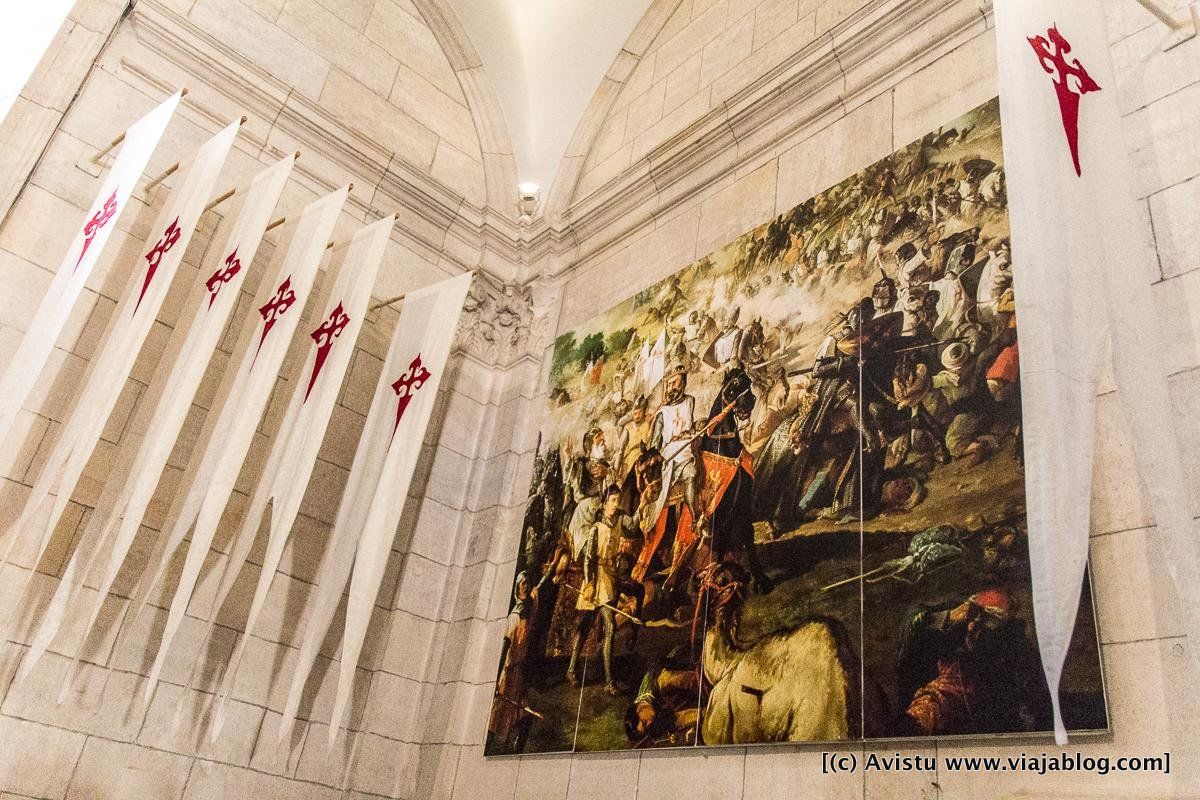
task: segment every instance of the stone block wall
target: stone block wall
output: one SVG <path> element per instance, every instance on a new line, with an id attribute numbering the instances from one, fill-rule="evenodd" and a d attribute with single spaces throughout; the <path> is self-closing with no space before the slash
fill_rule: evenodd
<path id="1" fill-rule="evenodd" d="M 33 614 L 47 603 L 134 419 L 145 419 L 144 397 L 179 320 L 188 287 L 212 270 L 211 243 L 222 240 L 236 197 L 203 217 L 179 274 L 46 556 L 35 565 L 30 553 L 17 552 L 0 577 L 0 796 L 7 798 L 356 798 L 414 796 L 423 736 L 414 729 L 417 707 L 455 686 L 429 670 L 435 648 L 413 653 L 420 635 L 444 639 L 454 610 L 440 601 L 451 572 L 470 563 L 477 585 L 486 554 L 460 547 L 476 513 L 495 516 L 497 489 L 485 501 L 465 494 L 463 476 L 481 452 L 506 466 L 507 445 L 494 451 L 482 427 L 502 400 L 493 367 L 516 358 L 512 346 L 489 351 L 473 342 L 513 335 L 485 318 L 505 292 L 493 278 L 478 281 L 453 372 L 442 384 L 438 421 L 428 439 L 405 528 L 391 555 L 358 677 L 350 724 L 331 753 L 324 746 L 336 681 L 340 626 L 330 630 L 292 738 L 277 744 L 276 731 L 303 624 L 303 615 L 398 313 L 392 306 L 368 315 L 305 500 L 233 694 L 227 727 L 216 744 L 204 734 L 207 707 L 248 609 L 263 554 L 260 540 L 224 608 L 212 609 L 215 584 L 306 354 L 301 335 L 293 342 L 155 698 L 147 709 L 140 698 L 181 564 L 181 553 L 145 613 L 118 637 L 118 625 L 208 415 L 263 268 L 290 234 L 288 224 L 267 235 L 163 478 L 131 558 L 105 603 L 97 633 L 84 644 L 81 672 L 65 702 L 57 703 L 58 688 L 82 632 L 70 624 L 28 680 L 13 685 L 13 672 L 28 644 Z M 140 2 L 131 10 L 116 0 L 81 0 L 0 131 L 5 194 L 0 195 L 0 280 L 0 364 L 10 359 L 99 185 L 93 155 L 178 85 L 190 90 L 146 172 L 157 175 L 241 113 L 248 116 L 220 180 L 220 189 L 245 185 L 253 174 L 294 148 L 304 152 L 275 214 L 286 215 L 350 180 L 356 185 L 334 232 L 339 246 L 362 223 L 401 209 L 374 294 L 383 299 L 476 266 L 482 258 L 462 209 L 483 209 L 485 193 L 480 141 L 457 76 L 418 9 L 408 2 L 316 3 Z M 14 463 L 0 465 L 0 523 L 12 522 L 56 437 L 131 270 L 141 261 L 149 225 L 176 180 L 169 177 L 160 189 L 136 192 L 17 426 L 24 446 Z M 201 652 L 203 624 L 215 615 L 217 627 L 210 646 Z M 346 250 L 336 245 L 323 266 L 323 276 Z M 300 329 L 316 327 L 309 307 Z M 16 594 L 28 575 L 30 592 Z"/>
<path id="2" fill-rule="evenodd" d="M 919 137 L 923 133 L 996 96 L 995 49 L 990 4 L 784 0 L 680 0 L 649 44 L 621 58 L 639 58 L 600 121 L 565 216 L 578 236 L 562 274 L 561 332 L 577 324 Z M 1179 599 L 1168 579 L 1115 391 L 1108 379 L 1098 403 L 1091 557 L 1113 733 L 1071 744 L 1086 755 L 1172 754 L 1172 774 L 1057 775 L 940 773 L 821 775 L 821 746 L 766 746 L 717 750 L 481 758 L 476 737 L 464 741 L 453 785 L 441 784 L 433 797 L 568 800 L 588 798 L 794 798 L 1193 797 L 1200 777 L 1197 683 L 1179 621 Z M 1193 283 L 1200 272 L 1200 241 L 1193 232 L 1200 215 L 1200 152 L 1194 142 L 1200 123 L 1200 38 L 1164 53 L 1165 28 L 1130 0 L 1105 0 L 1126 123 L 1128 154 L 1137 165 L 1144 234 L 1158 251 L 1160 272 L 1153 276 L 1183 443 L 1193 478 L 1200 480 L 1200 425 L 1195 400 L 1200 363 L 1200 298 Z M 1048 739 L 871 743 L 864 750 L 911 755 L 1015 755 L 1053 749 Z M 512 553 L 519 533 L 500 530 L 500 550 Z M 772 95 L 783 97 L 775 115 L 753 103 Z M 502 619 L 508 601 L 498 589 L 491 619 Z M 481 731 L 486 710 L 476 710 Z"/>

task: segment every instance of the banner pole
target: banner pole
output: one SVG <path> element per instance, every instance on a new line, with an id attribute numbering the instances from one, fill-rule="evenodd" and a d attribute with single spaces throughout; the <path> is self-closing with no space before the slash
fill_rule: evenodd
<path id="1" fill-rule="evenodd" d="M 97 164 L 109 153 L 121 144 L 122 144 L 126 137 L 126 132 L 123 132 L 107 145 L 95 154 L 91 159 L 92 162 Z M 185 87 L 180 90 L 181 98 L 188 94 L 188 89 Z"/>

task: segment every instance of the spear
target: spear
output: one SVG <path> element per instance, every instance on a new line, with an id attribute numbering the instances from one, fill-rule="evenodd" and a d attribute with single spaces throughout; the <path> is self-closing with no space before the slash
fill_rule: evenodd
<path id="1" fill-rule="evenodd" d="M 597 603 L 597 607 L 605 607 L 628 619 L 637 625 L 644 626 L 646 622 L 608 603 Z M 564 582 L 562 585 L 579 595 L 583 596 L 583 591 L 569 584 Z"/>
<path id="2" fill-rule="evenodd" d="M 516 701 L 510 699 L 500 694 L 496 694 L 495 699 L 513 706 L 538 719 L 545 720 L 545 716 L 541 713 Z"/>
<path id="3" fill-rule="evenodd" d="M 675 446 L 668 456 L 667 451 L 662 454 L 664 462 L 669 462 L 689 447 L 694 441 L 707 434 L 729 414 L 743 397 L 751 392 L 751 386 L 740 393 L 717 414 L 707 421 L 702 429 L 687 439 L 674 442 Z"/>
<path id="4" fill-rule="evenodd" d="M 900 353 L 909 352 L 918 350 L 931 348 L 954 343 L 964 342 L 968 341 L 962 337 L 957 337 L 946 340 L 942 340 L 920 345 L 899 349 L 893 352 Z"/>
<path id="5" fill-rule="evenodd" d="M 819 591 L 826 592 L 862 580 L 867 580 L 872 577 L 881 573 L 891 570 L 888 577 L 901 571 L 910 563 L 909 559 L 902 558 L 887 561 L 882 565 L 874 569 L 822 587 Z"/>

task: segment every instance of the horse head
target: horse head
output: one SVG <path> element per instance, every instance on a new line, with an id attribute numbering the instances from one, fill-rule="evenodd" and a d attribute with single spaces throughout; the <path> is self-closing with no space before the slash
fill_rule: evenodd
<path id="1" fill-rule="evenodd" d="M 749 375 L 741 368 L 736 367 L 726 371 L 721 388 L 713 402 L 709 416 L 709 426 L 700 449 L 731 457 L 737 457 L 742 449 L 739 433 L 739 423 L 748 420 L 756 404 Z"/>
<path id="2" fill-rule="evenodd" d="M 716 417 L 732 406 L 732 414 L 726 414 L 721 425 L 714 429 L 728 428 L 733 430 L 736 426 L 731 417 L 741 420 L 748 419 L 756 404 L 756 398 L 753 393 L 751 380 L 745 370 L 740 367 L 735 367 L 726 371 L 721 387 L 710 411 L 710 418 Z"/>
<path id="3" fill-rule="evenodd" d="M 714 561 L 697 574 L 699 589 L 698 608 L 706 609 L 707 623 L 724 638 L 731 648 L 740 650 L 737 633 L 741 610 L 750 591 L 751 577 L 748 571 L 738 563 L 730 561 Z"/>

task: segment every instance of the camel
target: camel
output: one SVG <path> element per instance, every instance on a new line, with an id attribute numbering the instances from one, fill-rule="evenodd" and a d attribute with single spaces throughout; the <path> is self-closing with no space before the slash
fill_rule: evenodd
<path id="1" fill-rule="evenodd" d="M 858 669 L 841 622 L 817 617 L 790 629 L 774 632 L 749 644 L 738 640 L 738 626 L 749 576 L 739 564 L 725 562 L 710 566 L 703 577 L 702 589 L 708 593 L 710 623 L 703 642 L 703 673 L 711 688 L 702 722 L 702 738 L 708 745 L 752 743 L 843 740 L 860 734 Z"/>

